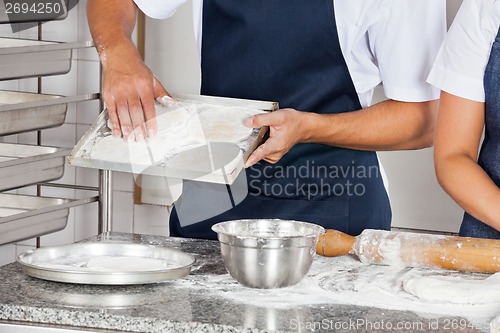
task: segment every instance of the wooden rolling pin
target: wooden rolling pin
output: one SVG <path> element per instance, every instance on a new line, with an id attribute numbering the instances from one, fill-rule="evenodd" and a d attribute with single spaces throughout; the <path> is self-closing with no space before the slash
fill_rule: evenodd
<path id="1" fill-rule="evenodd" d="M 483 239 L 404 232 L 393 232 L 367 229 L 358 236 L 354 237 L 335 230 L 327 230 L 325 234 L 321 235 L 317 244 L 316 252 L 320 255 L 330 257 L 348 254 L 355 254 L 361 262 L 386 265 L 396 265 L 412 267 L 440 268 L 450 270 L 473 272 L 495 273 L 500 271 L 500 240 Z"/>

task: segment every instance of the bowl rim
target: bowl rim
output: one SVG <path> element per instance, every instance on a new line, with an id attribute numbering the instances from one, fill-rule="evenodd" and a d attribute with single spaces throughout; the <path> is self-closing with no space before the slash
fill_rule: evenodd
<path id="1" fill-rule="evenodd" d="M 294 239 L 305 238 L 318 237 L 326 232 L 324 227 L 314 223 L 296 220 L 274 219 L 259 218 L 257 219 L 242 219 L 223 221 L 215 224 L 210 228 L 219 235 L 224 235 L 241 239 L 258 239 L 273 240 Z M 226 225 L 238 222 L 244 222 L 253 221 L 257 222 L 262 220 L 275 221 L 279 221 L 297 223 L 303 225 L 309 226 L 318 231 L 319 232 L 312 232 L 307 234 L 286 236 L 261 236 L 243 235 L 239 235 L 235 233 L 228 232 L 221 230 L 225 224 Z"/>

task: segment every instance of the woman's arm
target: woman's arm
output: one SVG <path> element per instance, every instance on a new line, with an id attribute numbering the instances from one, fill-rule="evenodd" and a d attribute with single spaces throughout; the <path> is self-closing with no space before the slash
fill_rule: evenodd
<path id="1" fill-rule="evenodd" d="M 438 181 L 443 188 L 456 202 L 470 214 L 500 231 L 500 190 L 485 172 L 477 163 L 478 152 L 485 121 L 485 104 L 458 97 L 442 91 L 435 141 L 435 165 Z"/>

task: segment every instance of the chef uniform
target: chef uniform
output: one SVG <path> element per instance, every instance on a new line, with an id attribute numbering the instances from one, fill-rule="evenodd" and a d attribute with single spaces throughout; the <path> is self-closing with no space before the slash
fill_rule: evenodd
<path id="1" fill-rule="evenodd" d="M 365 54 L 380 49 L 380 53 L 395 52 L 399 57 L 412 56 L 418 69 L 414 73 L 426 71 L 444 33 L 443 8 L 442 2 L 426 1 L 426 5 L 411 5 L 411 1 L 399 1 L 405 3 L 401 16 L 419 14 L 411 11 L 418 7 L 423 15 L 419 19 L 436 28 L 434 34 L 416 33 L 418 42 L 430 38 L 430 42 L 414 47 L 411 41 L 406 41 L 404 50 L 383 50 L 381 42 L 367 40 L 369 30 L 379 29 L 380 38 L 388 26 L 383 23 L 388 16 L 397 17 L 390 9 L 397 1 L 356 2 L 348 4 L 330 0 L 238 0 L 205 0 L 194 2 L 195 32 L 203 31 L 200 46 L 202 77 L 201 94 L 249 99 L 276 101 L 281 108 L 293 108 L 300 111 L 327 114 L 356 111 L 368 105 L 375 86 L 384 80 L 386 94 L 389 98 L 414 102 L 437 99 L 437 91 L 424 83 L 421 72 L 405 83 L 400 74 L 389 74 L 404 68 L 389 69 L 389 62 L 377 67 L 373 54 Z M 210 227 L 220 221 L 243 219 L 275 218 L 307 221 L 355 235 L 367 228 L 389 230 L 391 222 L 391 210 L 376 152 L 341 148 L 318 144 L 302 143 L 296 145 L 274 165 L 262 161 L 241 174 L 234 187 L 185 180 L 182 195 L 171 214 L 170 233 L 174 236 L 216 239 Z M 158 1 L 135 0 L 139 7 L 149 15 L 168 16 L 175 10 Z M 214 216 L 209 207 L 220 205 L 221 193 L 230 193 L 231 208 Z M 344 49 L 350 49 L 353 53 L 348 53 L 353 68 L 348 68 L 339 37 L 339 25 L 343 30 Z M 231 195 L 242 184 L 248 185 L 248 195 L 239 199 Z M 357 88 L 354 83 L 350 70 L 358 71 L 367 66 L 372 70 L 364 75 L 356 73 Z M 360 43 L 365 45 L 361 58 L 370 59 L 364 62 L 354 59 Z M 344 12 L 349 14 L 344 19 L 342 26 L 335 21 Z M 188 221 L 190 213 L 199 217 L 197 221 Z M 206 211 L 207 218 L 199 218 Z M 195 29 L 201 20 L 201 29 Z M 377 14 L 368 15 L 370 9 Z M 420 23 L 418 28 L 424 28 L 425 24 Z M 399 23 L 394 29 L 401 29 Z"/>
<path id="2" fill-rule="evenodd" d="M 500 24 L 500 2 L 493 0 L 465 0 L 462 5 L 457 15 L 429 76 L 428 81 L 448 93 L 468 99 L 485 103 L 485 127 L 484 138 L 477 163 L 486 172 L 496 185 L 500 187 Z M 465 212 L 459 232 L 459 236 L 485 238 L 500 239 L 500 232 Z"/>

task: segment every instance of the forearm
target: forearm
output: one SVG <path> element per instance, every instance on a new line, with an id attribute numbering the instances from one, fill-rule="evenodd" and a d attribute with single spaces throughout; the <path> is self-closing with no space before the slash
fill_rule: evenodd
<path id="1" fill-rule="evenodd" d="M 137 9 L 133 0 L 88 0 L 87 5 L 87 11 L 89 27 L 103 66 L 108 66 L 108 58 L 112 56 L 123 57 L 138 56 L 137 51 L 132 41 L 131 36 L 135 27 Z"/>
<path id="2" fill-rule="evenodd" d="M 436 172 L 439 183 L 448 194 L 464 209 L 473 216 L 500 231 L 500 190 L 487 174 L 484 171 L 471 157 L 466 154 L 460 153 L 445 155 L 439 152 L 436 155 Z"/>
<path id="3" fill-rule="evenodd" d="M 358 111 L 329 115 L 307 114 L 305 121 L 306 126 L 303 142 L 313 142 L 347 148 L 363 150 L 401 150 L 418 149 L 432 146 L 437 114 L 437 101 L 433 101 L 418 103 L 411 103 L 388 100 Z"/>

